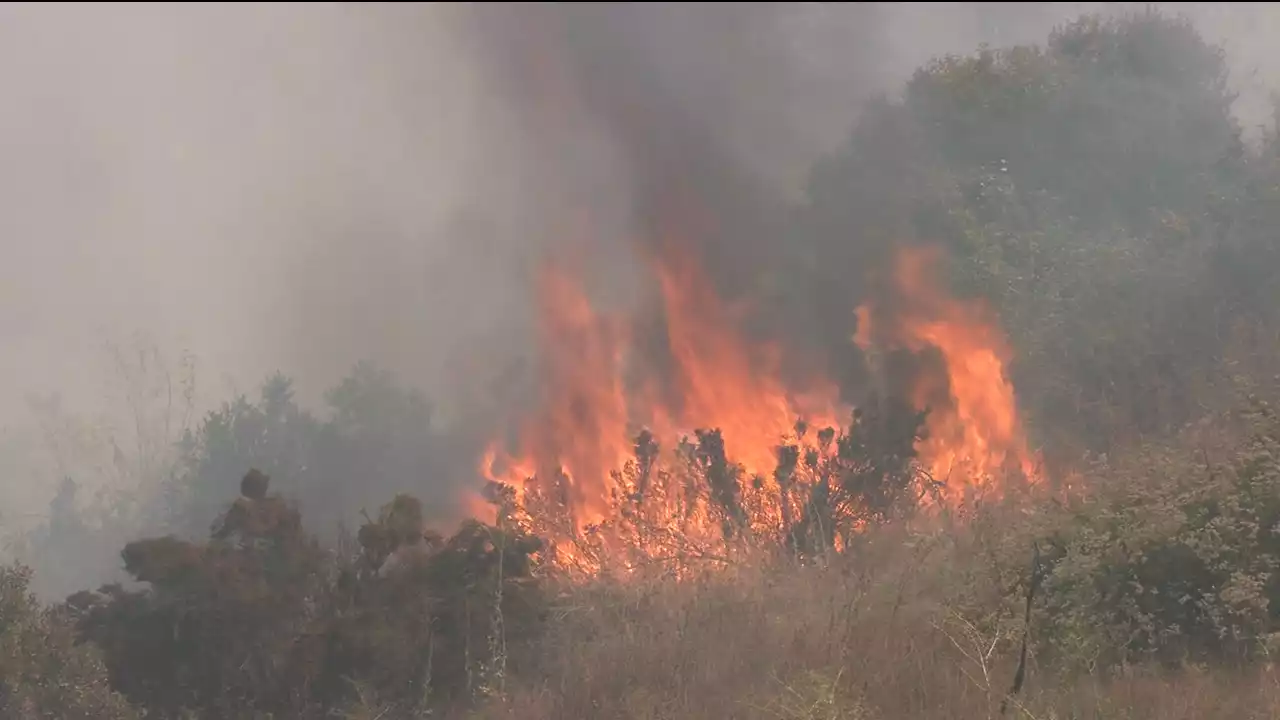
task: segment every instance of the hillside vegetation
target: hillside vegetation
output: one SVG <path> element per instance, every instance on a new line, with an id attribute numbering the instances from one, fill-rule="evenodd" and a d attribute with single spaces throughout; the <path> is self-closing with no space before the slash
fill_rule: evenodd
<path id="1" fill-rule="evenodd" d="M 153 496 L 135 500 L 157 532 L 113 549 L 133 583 L 56 589 L 66 600 L 47 604 L 33 595 L 32 570 L 18 563 L 0 571 L 0 716 L 16 718 L 542 718 L 715 719 L 1256 718 L 1280 717 L 1280 681 L 1271 660 L 1280 647 L 1280 364 L 1280 139 L 1274 128 L 1251 146 L 1233 118 L 1223 55 L 1182 20 L 1143 13 L 1113 20 L 1087 17 L 1059 29 L 1042 44 L 939 59 L 916 72 L 899 99 L 868 108 L 842 147 L 814 169 L 805 203 L 788 214 L 789 251 L 763 284 L 776 306 L 804 308 L 796 342 L 817 336 L 849 396 L 887 395 L 839 436 L 818 436 L 830 454 L 780 451 L 779 482 L 803 464 L 824 475 L 782 537 L 748 537 L 732 525 L 738 504 L 719 433 L 697 433 L 680 469 L 725 517 L 721 554 L 673 542 L 671 555 L 620 575 L 571 573 L 552 560 L 510 488 L 489 486 L 493 523 L 471 520 L 447 534 L 429 530 L 456 513 L 456 499 L 404 491 L 428 487 L 454 437 L 432 426 L 429 402 L 370 366 L 361 365 L 329 395 L 328 413 L 299 408 L 286 378 L 271 378 L 258 398 L 234 398 L 177 444 L 178 460 Z M 893 378 L 876 378 L 854 337 L 857 307 L 899 246 L 944 245 L 952 289 L 990 303 L 1010 339 L 1019 404 L 1051 480 L 941 509 L 911 487 L 911 448 L 925 418 L 895 410 Z M 63 498 L 28 544 L 27 561 L 40 572 L 96 548 L 138 522 L 136 515 L 90 514 Z M 639 492 L 620 502 L 640 529 L 645 501 Z M 631 468 L 651 469 L 652 459 L 641 436 Z"/>

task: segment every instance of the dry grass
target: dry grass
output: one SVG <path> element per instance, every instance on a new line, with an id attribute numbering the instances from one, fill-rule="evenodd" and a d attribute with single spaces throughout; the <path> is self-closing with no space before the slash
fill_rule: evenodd
<path id="1" fill-rule="evenodd" d="M 538 671 L 513 674 L 503 692 L 473 717 L 482 719 L 559 720 L 598 718 L 706 720 L 841 720 L 895 718 L 927 720 L 996 718 L 1014 674 L 1023 626 L 1016 602 L 1003 602 L 976 544 L 954 533 L 921 534 L 900 528 L 879 532 L 870 544 L 824 568 L 760 562 L 710 573 L 701 579 L 679 582 L 658 577 L 567 588 L 550 631 L 518 666 Z M 1229 674 L 1192 669 L 1169 673 L 1134 668 L 1109 678 L 1058 676 L 1032 661 L 1027 687 L 1010 703 L 1006 718 L 1280 718 L 1280 681 L 1267 668 Z"/>

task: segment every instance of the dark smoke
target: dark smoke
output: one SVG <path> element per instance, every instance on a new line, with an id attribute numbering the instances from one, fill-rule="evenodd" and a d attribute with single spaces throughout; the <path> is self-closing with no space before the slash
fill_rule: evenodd
<path id="1" fill-rule="evenodd" d="M 601 235 L 623 232 L 626 242 L 657 243 L 675 231 L 698 248 L 703 263 L 716 269 L 724 291 L 745 285 L 777 244 L 773 227 L 761 225 L 778 214 L 787 162 L 767 160 L 790 155 L 793 168 L 803 134 L 792 116 L 807 85 L 796 64 L 786 26 L 801 19 L 795 6 L 780 3 L 690 4 L 607 4 L 499 5 L 474 7 L 466 23 L 491 74 L 506 91 L 531 148 L 541 193 L 550 185 L 565 194 L 545 208 L 551 216 L 585 210 L 622 213 L 622 225 L 595 228 Z M 874 53 L 877 10 L 870 6 L 851 43 Z M 600 203 L 601 191 L 620 192 L 626 203 L 619 210 L 617 197 Z"/>
<path id="2" fill-rule="evenodd" d="M 753 330 L 803 354 L 813 344 L 822 359 L 851 344 L 831 327 L 848 318 L 855 299 L 837 294 L 820 299 L 770 297 L 771 273 L 794 261 L 787 211 L 802 198 L 814 162 L 844 142 L 871 96 L 899 90 L 914 69 L 934 55 L 1043 39 L 1052 23 L 1106 7 L 1099 3 L 615 4 L 429 4 L 53 5 L 12 3 L 0 11 L 0 79 L 10 100 L 0 112 L 1 185 L 10 201 L 0 224 L 0 333 L 8 343 L 0 364 L 0 421 L 28 423 L 22 398 L 28 390 L 58 390 L 75 412 L 92 410 L 101 394 L 92 354 L 101 335 L 117 342 L 137 328 L 155 336 L 170 357 L 187 347 L 198 358 L 202 408 L 226 400 L 230 384 L 252 394 L 257 380 L 278 369 L 296 377 L 308 405 L 361 358 L 374 360 L 438 401 L 440 422 L 472 433 L 448 487 L 474 482 L 473 450 L 537 385 L 533 269 L 550 254 L 589 262 L 592 299 L 634 310 L 645 297 L 639 257 L 673 236 L 709 270 L 721 297 L 751 299 Z M 1238 59 L 1243 91 L 1256 90 L 1247 128 L 1269 115 L 1264 93 L 1277 75 L 1267 4 L 1181 5 Z M 16 428 L 0 462 L 16 478 L 2 500 L 40 512 L 60 482 L 26 426 Z M 839 247 L 811 261 L 839 272 L 859 272 Z M 882 182 L 881 157 L 870 157 L 859 177 Z M 87 485 L 111 484 L 84 471 Z M 851 236 L 848 245 L 880 242 Z"/>
<path id="3" fill-rule="evenodd" d="M 817 80 L 794 41 L 819 9 L 782 3 L 722 4 L 616 4 L 474 5 L 463 22 L 496 86 L 502 88 L 528 148 L 526 177 L 542 211 L 529 235 L 551 236 L 551 253 L 564 244 L 553 232 L 569 218 L 586 217 L 586 237 L 575 236 L 573 254 L 593 257 L 592 274 L 612 279 L 599 283 L 609 289 L 636 284 L 634 269 L 654 255 L 670 255 L 671 245 L 700 265 L 726 302 L 757 299 L 766 278 L 787 260 L 783 221 L 805 158 L 825 138 L 809 117 L 851 118 L 850 107 L 873 90 L 870 71 L 882 46 L 882 9 L 872 5 L 847 8 L 843 88 L 825 96 L 828 113 L 804 104 Z M 650 304 L 636 308 L 648 362 L 663 376 L 662 321 Z M 795 325 L 788 318 L 756 312 L 751 329 L 775 340 Z"/>

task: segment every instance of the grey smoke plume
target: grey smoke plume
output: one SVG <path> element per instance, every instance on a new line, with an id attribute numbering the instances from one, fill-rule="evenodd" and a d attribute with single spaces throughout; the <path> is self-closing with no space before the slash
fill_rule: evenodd
<path id="1" fill-rule="evenodd" d="M 838 116 L 846 126 L 858 101 L 875 89 L 869 73 L 849 73 L 844 91 L 820 95 L 824 108 L 804 107 L 814 79 L 797 38 L 823 9 L 776 3 L 737 4 L 615 4 L 497 5 L 471 7 L 460 23 L 493 84 L 502 91 L 528 150 L 522 157 L 528 183 L 539 199 L 526 237 L 535 242 L 544 231 L 553 235 L 568 217 L 585 217 L 587 238 L 575 238 L 575 249 L 585 242 L 595 261 L 591 274 L 607 276 L 606 288 L 632 287 L 637 277 L 625 275 L 659 246 L 673 244 L 705 267 L 723 298 L 748 296 L 780 250 L 782 207 L 794 194 L 811 155 L 828 141 Z M 874 68 L 884 10 L 871 6 L 852 8 L 846 68 Z M 662 361 L 660 326 L 648 340 L 653 363 Z"/>
<path id="2" fill-rule="evenodd" d="M 787 238 L 758 217 L 799 194 L 812 161 L 844 139 L 866 97 L 896 88 L 918 64 L 936 54 L 1042 38 L 1052 24 L 1103 3 L 629 4 L 604 5 L 180 4 L 14 4 L 0 6 L 0 152 L 0 187 L 6 210 L 0 214 L 0 419 L 25 424 L 24 393 L 57 390 L 75 407 L 95 407 L 101 394 L 98 345 L 142 328 L 168 349 L 189 348 L 199 360 L 201 390 L 207 402 L 226 398 L 225 373 L 243 390 L 276 368 L 296 376 L 312 398 L 359 358 L 371 358 L 426 389 L 450 416 L 491 415 L 514 390 L 504 380 L 530 356 L 530 269 L 546 249 L 574 241 L 595 251 L 606 297 L 633 303 L 635 288 L 628 284 L 636 240 L 651 242 L 671 208 L 689 199 L 707 226 L 688 234 L 726 294 L 743 293 Z M 1265 89 L 1280 72 L 1269 33 L 1280 14 L 1267 4 L 1178 4 L 1236 59 L 1246 125 L 1265 117 Z"/>
<path id="3" fill-rule="evenodd" d="M 843 140 L 863 102 L 899 81 L 924 58 L 899 46 L 903 10 L 884 4 L 825 5 L 781 3 L 649 3 L 635 4 L 478 5 L 469 7 L 458 23 L 492 85 L 501 92 L 520 137 L 528 198 L 535 198 L 525 232 L 526 242 L 556 244 L 555 229 L 571 217 L 586 216 L 588 238 L 575 238 L 574 255 L 588 248 L 595 263 L 590 274 L 611 278 L 601 284 L 615 295 L 618 286 L 631 287 L 645 258 L 656 247 L 674 243 L 706 270 L 720 297 L 732 301 L 756 299 L 787 253 L 786 206 L 801 196 L 804 179 L 814 159 Z M 792 363 L 809 359 L 802 345 L 823 342 L 803 335 L 817 328 L 794 321 L 804 306 L 786 308 L 758 308 L 749 329 L 789 342 Z M 648 332 L 640 339 L 649 365 L 665 378 L 662 321 L 651 304 L 635 308 Z M 1046 20 L 1042 7 L 1001 11 L 978 4 L 962 10 L 986 30 L 982 17 L 1003 13 L 1012 22 L 1022 26 Z M 931 43 L 928 34 L 911 42 Z"/>

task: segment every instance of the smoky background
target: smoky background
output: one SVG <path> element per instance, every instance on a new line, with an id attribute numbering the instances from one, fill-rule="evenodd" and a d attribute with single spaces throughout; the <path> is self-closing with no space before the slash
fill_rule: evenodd
<path id="1" fill-rule="evenodd" d="M 130 481 L 99 448 L 140 446 L 161 433 L 128 409 L 161 391 L 171 399 L 187 364 L 194 379 L 184 423 L 277 370 L 296 378 L 299 397 L 311 404 L 358 360 L 371 360 L 423 391 L 455 438 L 451 457 L 412 490 L 448 497 L 472 483 L 475 452 L 505 415 L 536 400 L 536 324 L 531 304 L 538 264 L 572 253 L 591 265 L 591 296 L 605 307 L 642 308 L 646 294 L 634 271 L 639 251 L 671 234 L 663 222 L 688 221 L 680 240 L 695 251 L 726 298 L 752 297 L 787 244 L 777 218 L 801 201 L 813 162 L 845 140 L 868 101 L 897 89 L 923 61 L 940 54 L 1041 39 L 1054 25 L 1088 11 L 1118 12 L 1137 3 L 817 3 L 524 5 L 14 3 L 0 7 L 0 199 L 0 425 L 0 519 L 11 525 L 42 514 L 66 475 L 90 487 Z M 1268 43 L 1280 13 L 1267 4 L 1168 3 L 1229 52 L 1240 121 L 1247 131 L 1268 120 L 1280 59 Z M 828 340 L 794 317 L 806 308 L 785 306 L 758 331 L 820 349 Z"/>

